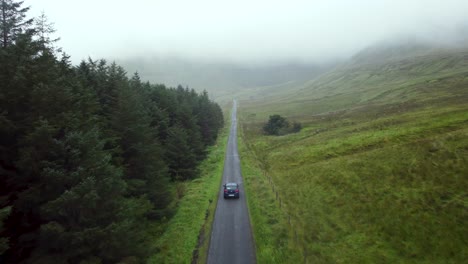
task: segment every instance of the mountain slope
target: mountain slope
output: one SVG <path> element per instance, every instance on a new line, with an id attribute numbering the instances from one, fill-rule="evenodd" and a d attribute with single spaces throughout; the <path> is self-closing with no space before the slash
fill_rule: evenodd
<path id="1" fill-rule="evenodd" d="M 466 86 L 468 71 L 468 48 L 458 50 L 433 50 L 423 55 L 405 56 L 399 59 L 392 59 L 379 61 L 369 60 L 363 61 L 363 54 L 310 81 L 298 86 L 291 86 L 275 92 L 268 100 L 257 100 L 253 96 L 244 102 L 255 108 L 267 108 L 274 105 L 278 112 L 291 116 L 301 115 L 305 114 L 310 115 L 317 114 L 370 104 L 386 104 L 408 102 L 420 102 L 450 98 L 466 97 Z M 263 93 L 268 94 L 268 90 Z"/>
<path id="2" fill-rule="evenodd" d="M 463 263 L 468 255 L 468 248 L 466 243 L 468 208 L 468 63 L 468 50 L 437 50 L 388 56 L 384 49 L 379 53 L 367 54 L 367 60 L 352 60 L 300 86 L 274 92 L 268 101 L 251 97 L 240 102 L 240 125 L 244 152 L 240 153 L 247 164 L 256 164 L 260 173 L 250 176 L 251 184 L 251 192 L 264 194 L 250 197 L 251 215 L 270 215 L 269 222 L 253 221 L 254 233 L 267 234 L 269 239 L 260 245 L 256 252 L 273 252 L 272 259 L 281 259 L 282 254 L 267 250 L 287 246 L 302 256 L 304 263 Z M 303 129 L 299 133 L 276 137 L 263 135 L 261 128 L 271 114 L 279 114 L 303 123 Z M 262 208 L 281 213 L 271 214 Z M 270 222 L 277 226 L 270 227 Z"/>

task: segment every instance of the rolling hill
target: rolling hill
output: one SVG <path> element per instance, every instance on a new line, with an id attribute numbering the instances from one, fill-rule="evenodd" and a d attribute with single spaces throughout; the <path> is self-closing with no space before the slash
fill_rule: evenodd
<path id="1" fill-rule="evenodd" d="M 401 46 L 393 47 L 368 48 L 335 68 L 302 84 L 263 88 L 259 93 L 244 96 L 240 102 L 243 168 L 245 168 L 254 233 L 258 244 L 257 254 L 269 262 L 344 263 L 463 263 L 468 255 L 466 236 L 468 232 L 468 49 L 431 48 Z M 302 122 L 304 127 L 301 132 L 284 136 L 265 136 L 261 129 L 271 114 L 280 114 L 290 119 Z"/>
<path id="2" fill-rule="evenodd" d="M 419 102 L 466 97 L 466 78 L 468 70 L 468 49 L 446 49 L 421 46 L 401 47 L 401 53 L 397 53 L 398 48 L 392 46 L 380 49 L 370 48 L 359 53 L 348 61 L 323 74 L 300 85 L 286 85 L 259 89 L 259 94 L 249 94 L 249 98 L 244 97 L 244 103 L 257 109 L 267 109 L 274 105 L 277 111 L 289 116 L 293 116 L 306 114 L 308 116 L 316 114 L 353 108 L 365 105 L 378 105 L 408 102 Z"/>

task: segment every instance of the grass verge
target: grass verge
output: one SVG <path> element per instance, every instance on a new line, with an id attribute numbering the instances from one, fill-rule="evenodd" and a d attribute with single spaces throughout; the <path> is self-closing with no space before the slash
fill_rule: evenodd
<path id="1" fill-rule="evenodd" d="M 180 183 L 177 188 L 177 192 L 184 195 L 180 200 L 177 211 L 173 218 L 163 228 L 159 226 L 153 230 L 152 235 L 155 239 L 154 246 L 156 250 L 155 254 L 150 257 L 147 263 L 190 263 L 193 261 L 197 263 L 202 263 L 206 262 L 206 251 L 211 231 L 211 225 L 217 200 L 224 162 L 225 152 L 229 130 L 227 124 L 219 136 L 216 145 L 210 147 L 208 156 L 199 167 L 201 177 L 188 182 Z"/>
<path id="2" fill-rule="evenodd" d="M 256 249 L 257 263 L 301 263 L 301 256 L 297 246 L 291 238 L 293 228 L 288 221 L 286 215 L 281 209 L 274 191 L 271 186 L 267 177 L 263 175 L 252 152 L 244 144 L 243 134 L 241 131 L 239 139 L 239 153 L 242 158 L 241 163 L 242 173 L 245 183 L 246 190 L 248 194 L 247 200 Z"/>

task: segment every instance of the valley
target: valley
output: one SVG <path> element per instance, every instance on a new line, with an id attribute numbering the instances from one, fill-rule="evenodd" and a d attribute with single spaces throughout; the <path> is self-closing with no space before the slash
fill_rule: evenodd
<path id="1" fill-rule="evenodd" d="M 279 212 L 277 227 L 284 232 L 271 232 L 272 236 L 263 246 L 263 250 L 282 247 L 291 251 L 290 257 L 299 255 L 308 263 L 387 263 L 402 262 L 432 263 L 463 262 L 468 253 L 466 249 L 467 220 L 468 158 L 468 60 L 468 52 L 464 50 L 439 51 L 419 55 L 367 63 L 351 61 L 328 72 L 295 89 L 273 90 L 267 100 L 239 100 L 241 133 L 244 146 L 242 156 L 259 171 L 250 178 L 251 182 L 262 182 L 270 187 L 267 191 L 263 185 L 253 185 L 250 192 L 270 192 L 274 199 L 255 196 L 260 201 L 252 201 L 251 206 L 261 213 L 263 209 L 254 205 L 262 202 Z M 263 135 L 261 128 L 271 114 L 280 114 L 302 123 L 304 127 L 300 133 L 276 137 Z M 261 234 L 268 228 L 265 223 L 253 218 L 254 233 Z M 271 179 L 274 190 L 268 184 Z M 256 253 L 261 256 L 262 248 Z"/>

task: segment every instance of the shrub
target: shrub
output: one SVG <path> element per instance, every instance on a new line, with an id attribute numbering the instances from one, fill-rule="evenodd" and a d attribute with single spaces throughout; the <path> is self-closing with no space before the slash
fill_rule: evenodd
<path id="1" fill-rule="evenodd" d="M 293 126 L 290 126 L 290 124 L 288 120 L 280 115 L 276 114 L 275 115 L 271 115 L 268 122 L 263 126 L 263 130 L 265 134 L 270 135 L 284 135 L 286 134 L 299 132 L 301 130 L 302 126 L 300 123 L 296 122 L 293 123 Z"/>

